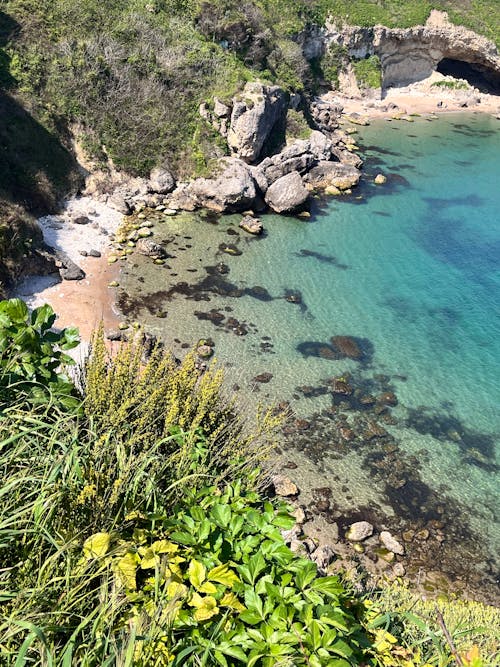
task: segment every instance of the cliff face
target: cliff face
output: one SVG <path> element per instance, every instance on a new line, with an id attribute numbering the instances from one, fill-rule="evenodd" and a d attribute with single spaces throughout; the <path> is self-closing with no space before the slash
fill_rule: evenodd
<path id="1" fill-rule="evenodd" d="M 371 27 L 346 26 L 342 28 L 331 22 L 327 22 L 323 30 L 312 33 L 304 45 L 306 53 L 315 53 L 320 48 L 328 48 L 331 44 L 346 48 L 351 56 L 361 58 L 374 54 L 378 55 L 381 61 L 383 88 L 404 86 L 426 78 L 437 69 L 442 61 L 455 63 L 458 70 L 462 62 L 465 71 L 471 72 L 491 88 L 490 92 L 500 93 L 500 57 L 494 43 L 466 28 L 454 25 L 449 22 L 445 13 L 433 10 L 426 24 L 406 29 L 384 27 L 379 25 Z"/>

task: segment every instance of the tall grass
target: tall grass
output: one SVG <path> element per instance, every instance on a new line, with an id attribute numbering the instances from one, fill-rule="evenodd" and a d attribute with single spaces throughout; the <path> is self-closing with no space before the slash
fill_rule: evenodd
<path id="1" fill-rule="evenodd" d="M 133 516 L 168 516 L 182 497 L 195 489 L 243 475 L 243 470 L 255 467 L 256 461 L 267 448 L 268 436 L 275 422 L 267 414 L 248 436 L 245 424 L 222 395 L 220 371 L 199 371 L 191 354 L 180 364 L 157 347 L 147 362 L 141 362 L 142 345 L 132 343 L 123 345 L 113 359 L 107 356 L 101 329 L 95 336 L 83 378 L 83 410 L 67 412 L 53 403 L 34 407 L 20 402 L 5 408 L 0 419 L 0 600 L 2 615 L 0 626 L 0 664 L 74 665 L 131 664 L 132 628 L 123 623 L 125 608 L 130 609 L 130 600 L 117 590 L 110 573 L 80 562 L 85 539 L 99 532 L 117 536 L 117 544 L 133 531 Z M 154 618 L 148 620 L 148 637 L 166 631 L 154 626 Z"/>

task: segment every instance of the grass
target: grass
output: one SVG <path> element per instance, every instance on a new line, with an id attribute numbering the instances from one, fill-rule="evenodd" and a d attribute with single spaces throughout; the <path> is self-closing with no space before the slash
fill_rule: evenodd
<path id="1" fill-rule="evenodd" d="M 469 88 L 468 84 L 462 81 L 455 81 L 443 80 L 432 83 L 432 87 L 449 89 L 456 90 L 466 90 Z"/>

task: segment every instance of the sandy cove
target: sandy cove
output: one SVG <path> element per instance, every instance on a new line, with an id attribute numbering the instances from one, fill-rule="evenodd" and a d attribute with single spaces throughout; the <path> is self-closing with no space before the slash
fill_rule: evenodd
<path id="1" fill-rule="evenodd" d="M 408 115 L 416 114 L 425 115 L 459 112 L 478 112 L 490 114 L 496 117 L 500 117 L 500 96 L 482 93 L 470 87 L 464 90 L 442 87 L 438 84 L 451 80 L 437 73 L 433 73 L 429 78 L 405 87 L 388 89 L 382 99 L 371 96 L 354 95 L 350 96 L 338 94 L 334 90 L 327 94 L 324 99 L 343 106 L 345 115 L 357 113 L 362 115 L 369 119 L 384 118 L 391 118 L 399 114 Z"/>
<path id="2" fill-rule="evenodd" d="M 30 277 L 18 285 L 15 294 L 26 300 L 32 308 L 44 303 L 49 303 L 58 315 L 57 327 L 75 326 L 79 329 L 83 341 L 89 341 L 92 332 L 102 320 L 106 329 L 117 329 L 121 319 L 114 303 L 114 290 L 108 286 L 111 282 L 119 279 L 119 264 L 108 264 L 107 257 L 112 248 L 111 239 L 122 222 L 122 214 L 88 195 L 69 200 L 61 214 L 42 217 L 39 221 L 47 244 L 65 253 L 86 272 L 86 277 L 79 281 L 61 281 L 56 277 Z M 368 120 L 382 118 L 390 120 L 399 116 L 428 115 L 455 112 L 478 112 L 489 113 L 500 118 L 500 100 L 497 96 L 481 94 L 474 90 L 460 91 L 432 88 L 433 77 L 425 81 L 403 88 L 389 90 L 383 99 L 340 96 L 334 90 L 323 98 L 334 104 L 341 104 L 344 108 L 344 117 L 356 114 Z M 82 256 L 81 251 L 98 250 L 102 257 Z M 80 215 L 90 221 L 86 224 L 77 224 L 73 221 Z"/>
<path id="3" fill-rule="evenodd" d="M 103 203 L 87 196 L 70 199 L 59 215 L 50 215 L 39 219 L 45 241 L 48 245 L 67 254 L 87 275 L 83 280 L 61 280 L 57 275 L 29 277 L 20 283 L 15 290 L 15 295 L 25 299 L 30 307 L 35 307 L 48 302 L 58 315 L 56 327 L 76 326 L 79 330 L 83 341 L 88 342 L 93 331 L 102 320 L 106 329 L 117 328 L 120 321 L 118 314 L 114 307 L 113 289 L 108 286 L 113 281 L 118 279 L 119 269 L 117 265 L 108 263 L 107 257 L 112 247 L 112 238 L 122 221 L 122 215 Z M 91 250 L 99 251 L 101 257 L 83 256 L 81 252 L 87 252 Z M 84 225 L 73 222 L 80 217 L 89 220 Z"/>

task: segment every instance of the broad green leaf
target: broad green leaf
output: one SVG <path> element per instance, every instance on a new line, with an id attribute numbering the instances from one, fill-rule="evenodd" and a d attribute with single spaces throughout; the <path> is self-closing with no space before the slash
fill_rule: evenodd
<path id="1" fill-rule="evenodd" d="M 228 665 L 227 661 L 222 653 L 218 650 L 214 650 L 214 656 L 218 663 L 222 667 L 228 667 Z"/>
<path id="2" fill-rule="evenodd" d="M 240 580 L 235 572 L 229 568 L 228 564 L 222 564 L 217 566 L 210 570 L 207 576 L 208 579 L 224 585 L 230 588 L 236 583 L 238 583 Z"/>
<path id="3" fill-rule="evenodd" d="M 140 560 L 138 555 L 128 551 L 124 556 L 117 561 L 114 565 L 120 583 L 126 588 L 130 590 L 136 590 L 137 586 L 136 577 L 136 572 L 139 561 Z"/>
<path id="4" fill-rule="evenodd" d="M 244 650 L 238 646 L 231 645 L 227 642 L 221 642 L 218 646 L 218 650 L 226 655 L 237 659 L 245 663 L 246 661 L 246 656 Z"/>
<path id="5" fill-rule="evenodd" d="M 317 578 L 317 568 L 316 564 L 310 561 L 302 560 L 300 564 L 296 571 L 295 582 L 299 589 L 302 590 Z"/>
<path id="6" fill-rule="evenodd" d="M 213 519 L 218 526 L 222 528 L 228 528 L 231 517 L 231 510 L 228 505 L 216 504 L 211 510 L 211 515 Z"/>
<path id="7" fill-rule="evenodd" d="M 197 589 L 201 592 L 209 594 L 214 594 L 218 591 L 217 590 L 216 586 L 212 583 L 208 581 L 206 581 Z"/>
<path id="8" fill-rule="evenodd" d="M 56 319 L 56 316 L 52 308 L 48 303 L 34 309 L 31 316 L 31 324 L 37 328 L 41 328 L 42 332 L 52 327 Z"/>
<path id="9" fill-rule="evenodd" d="M 206 578 L 206 569 L 204 565 L 198 561 L 192 560 L 189 564 L 188 571 L 188 575 L 190 583 L 197 589 L 199 589 Z"/>
<path id="10" fill-rule="evenodd" d="M 185 585 L 178 581 L 172 580 L 167 587 L 167 595 L 169 599 L 179 599 L 184 598 L 187 594 L 189 589 Z"/>
<path id="11" fill-rule="evenodd" d="M 177 532 L 177 531 L 170 534 L 170 538 L 181 544 L 190 546 L 196 544 L 196 540 L 193 536 L 188 533 L 182 532 Z"/>
<path id="12" fill-rule="evenodd" d="M 256 625 L 262 621 L 262 617 L 257 613 L 253 611 L 247 610 L 240 614 L 239 618 L 245 623 L 252 625 Z"/>
<path id="13" fill-rule="evenodd" d="M 171 554 L 179 552 L 179 546 L 173 543 L 166 540 L 157 540 L 151 545 L 151 549 L 154 553 L 159 554 Z"/>
<path id="14" fill-rule="evenodd" d="M 110 546 L 111 537 L 110 533 L 105 532 L 101 532 L 93 535 L 85 540 L 83 547 L 84 556 L 89 560 L 91 559 L 104 557 L 108 551 Z"/>
<path id="15" fill-rule="evenodd" d="M 24 301 L 18 298 L 15 298 L 0 302 L 0 312 L 5 315 L 14 323 L 26 323 L 28 316 L 28 309 Z"/>
<path id="16" fill-rule="evenodd" d="M 60 345 L 61 349 L 66 350 L 72 349 L 80 344 L 80 337 L 78 329 L 73 327 L 66 327 L 62 332 L 62 339 Z"/>
<path id="17" fill-rule="evenodd" d="M 140 565 L 141 569 L 154 569 L 160 565 L 160 557 L 154 552 L 152 548 L 147 548 L 149 549 L 145 549 L 144 554 L 142 557 Z"/>
<path id="18" fill-rule="evenodd" d="M 254 585 L 259 575 L 266 567 L 266 562 L 260 552 L 249 558 L 246 565 L 238 567 L 239 572 L 250 584 Z"/>
<path id="19" fill-rule="evenodd" d="M 312 589 L 325 593 L 331 596 L 338 596 L 343 592 L 343 588 L 336 576 L 328 576 L 315 579 L 311 585 Z"/>

